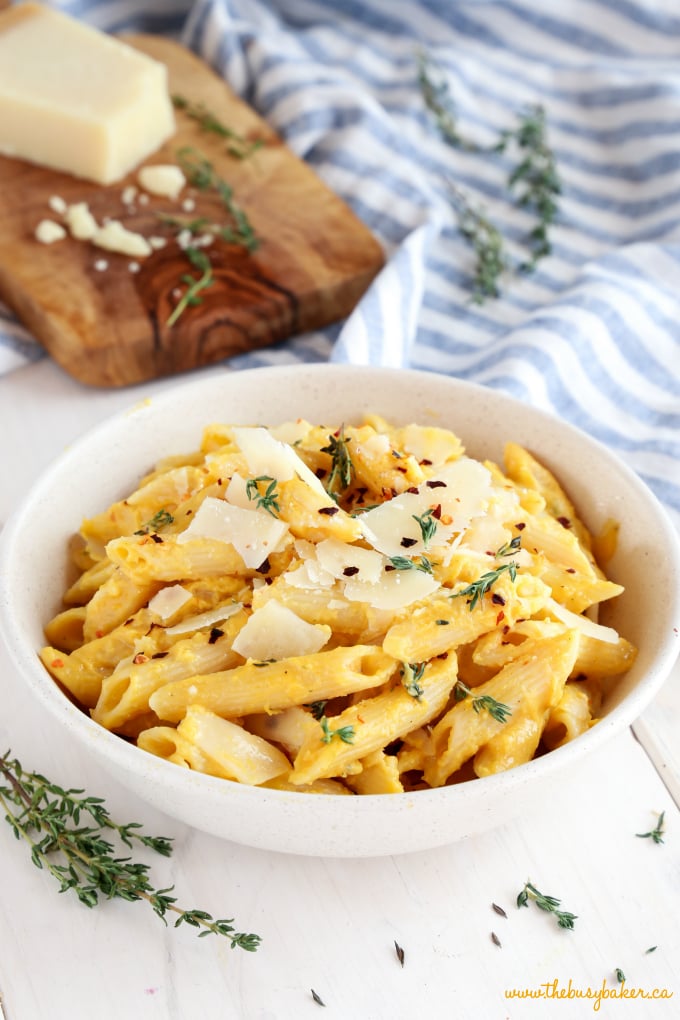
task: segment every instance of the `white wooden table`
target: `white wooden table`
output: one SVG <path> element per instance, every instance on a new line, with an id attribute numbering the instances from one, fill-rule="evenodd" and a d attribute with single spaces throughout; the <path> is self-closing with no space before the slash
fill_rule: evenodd
<path id="1" fill-rule="evenodd" d="M 680 752 L 680 670 L 676 672 L 634 730 L 616 739 L 537 810 L 481 837 L 427 853 L 360 861 L 294 858 L 223 843 L 158 814 L 121 788 L 61 735 L 22 688 L 4 649 L 0 646 L 0 749 L 10 748 L 27 768 L 104 797 L 113 815 L 175 839 L 172 859 L 148 857 L 155 885 L 175 885 L 179 903 L 234 918 L 240 929 L 259 933 L 264 940 L 257 954 L 244 953 L 214 936 L 199 940 L 190 928 L 167 929 L 145 904 L 109 901 L 90 911 L 33 866 L 25 849 L 0 822 L 0 1000 L 7 1020 L 192 1020 L 205 1017 L 233 1020 L 294 1020 L 313 1016 L 354 1020 L 523 1020 L 536 1017 L 669 1018 L 680 1017 Z M 0 379 L 0 524 L 62 447 L 101 419 L 179 381 L 174 379 L 121 392 L 83 389 L 45 360 Z M 535 908 L 518 911 L 514 900 L 527 879 L 578 916 L 573 931 L 559 930 L 552 916 Z M 621 991 L 615 969 L 626 975 L 625 990 L 666 990 L 667 999 L 603 999 L 597 1012 L 594 1000 L 573 998 L 577 991 Z M 662 810 L 666 820 L 663 844 L 635 836 L 653 828 Z M 512 989 L 543 998 L 509 998 Z M 404 949 L 404 966 L 397 959 L 395 941 Z M 507 919 L 493 910 L 492 902 L 506 909 Z M 313 988 L 326 1006 L 313 1001 Z"/>

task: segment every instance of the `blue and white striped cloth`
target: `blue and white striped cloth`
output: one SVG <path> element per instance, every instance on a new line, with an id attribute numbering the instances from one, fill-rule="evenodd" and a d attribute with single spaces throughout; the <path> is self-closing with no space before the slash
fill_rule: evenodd
<path id="1" fill-rule="evenodd" d="M 503 390 L 568 419 L 619 452 L 659 496 L 680 526 L 680 8 L 676 0 L 563 0 L 553 4 L 520 0 L 187 0 L 72 0 L 58 6 L 108 31 L 149 31 L 173 35 L 198 53 L 231 83 L 372 229 L 387 250 L 388 263 L 347 323 L 232 360 L 233 367 L 328 360 L 416 367 L 454 375 Z M 458 228 L 446 181 L 453 180 L 484 208 L 506 237 L 516 244 L 534 224 L 530 214 L 507 201 L 508 157 L 488 159 L 445 145 L 424 106 L 417 78 L 416 48 L 422 47 L 444 74 L 455 99 L 461 130 L 483 145 L 492 142 L 530 104 L 543 103 L 563 189 L 551 255 L 530 276 L 507 279 L 501 298 L 479 305 L 469 302 L 474 256 Z M 0 371 L 42 356 L 23 328 L 0 309 Z"/>

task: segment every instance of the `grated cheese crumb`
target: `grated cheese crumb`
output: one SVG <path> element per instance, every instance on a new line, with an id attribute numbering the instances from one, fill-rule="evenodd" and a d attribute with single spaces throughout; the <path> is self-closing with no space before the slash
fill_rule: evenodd
<path id="1" fill-rule="evenodd" d="M 35 237 L 41 244 L 51 244 L 60 240 L 66 237 L 66 230 L 59 224 L 54 221 L 47 219 L 43 219 L 38 225 L 35 231 Z"/>

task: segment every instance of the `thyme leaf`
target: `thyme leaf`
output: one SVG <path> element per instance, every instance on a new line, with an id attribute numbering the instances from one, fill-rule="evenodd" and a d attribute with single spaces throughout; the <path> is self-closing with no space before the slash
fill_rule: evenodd
<path id="1" fill-rule="evenodd" d="M 479 205 L 475 204 L 459 189 L 449 182 L 451 201 L 456 212 L 461 233 L 470 243 L 475 254 L 476 260 L 473 280 L 472 301 L 477 304 L 481 304 L 488 298 L 496 298 L 500 296 L 500 279 L 509 266 L 502 235 Z"/>
<path id="2" fill-rule="evenodd" d="M 477 713 L 484 711 L 488 712 L 490 716 L 500 723 L 506 723 L 512 714 L 511 707 L 488 695 L 481 695 L 475 696 L 470 688 L 460 680 L 457 680 L 453 689 L 454 699 L 458 702 L 471 697 L 473 710 Z"/>
<path id="3" fill-rule="evenodd" d="M 638 833 L 635 835 L 639 838 L 651 838 L 656 845 L 664 842 L 663 838 L 664 826 L 665 812 L 661 812 L 658 818 L 655 828 L 645 833 Z"/>
<path id="4" fill-rule="evenodd" d="M 232 187 L 216 173 L 212 164 L 206 157 L 190 146 L 185 146 L 177 152 L 178 162 L 187 179 L 193 186 L 202 191 L 213 191 L 218 194 L 230 218 L 230 223 L 220 228 L 218 232 L 223 240 L 244 247 L 250 254 L 260 246 L 260 239 L 256 234 L 245 212 L 235 201 Z"/>
<path id="5" fill-rule="evenodd" d="M 500 565 L 492 570 L 484 573 L 475 581 L 457 591 L 452 593 L 451 598 L 461 597 L 462 596 L 467 598 L 470 610 L 473 610 L 482 597 L 487 594 L 503 573 L 507 572 L 513 582 L 516 577 L 517 566 L 515 561 Z"/>
<path id="6" fill-rule="evenodd" d="M 434 514 L 433 508 L 429 508 L 421 515 L 411 515 L 419 526 L 421 533 L 423 543 L 426 548 L 429 543 L 435 535 L 437 527 L 437 520 Z"/>
<path id="7" fill-rule="evenodd" d="M 407 693 L 416 700 L 420 701 L 425 691 L 419 681 L 422 679 L 427 664 L 426 662 L 412 663 L 403 662 L 401 670 L 402 679 L 402 683 Z"/>
<path id="8" fill-rule="evenodd" d="M 559 927 L 571 930 L 574 928 L 574 922 L 577 918 L 577 915 L 564 911 L 559 910 L 561 901 L 553 897 L 541 893 L 534 885 L 527 881 L 517 898 L 517 907 L 528 906 L 529 900 L 533 900 L 540 909 L 552 913 L 556 918 Z"/>
<path id="9" fill-rule="evenodd" d="M 227 152 L 233 157 L 240 160 L 247 158 L 260 148 L 264 143 L 263 139 L 250 140 L 221 122 L 202 102 L 194 103 L 182 95 L 172 95 L 172 101 L 175 108 L 181 110 L 191 119 L 198 123 L 199 127 L 206 133 L 212 133 L 228 141 Z"/>
<path id="10" fill-rule="evenodd" d="M 354 727 L 350 725 L 341 727 L 337 729 L 331 729 L 327 717 L 323 714 L 319 720 L 323 733 L 321 740 L 324 744 L 329 744 L 336 735 L 342 742 L 349 744 L 353 744 L 355 735 Z"/>
<path id="11" fill-rule="evenodd" d="M 159 510 L 145 523 L 138 530 L 133 533 L 136 535 L 146 535 L 174 522 L 174 518 L 172 514 L 163 508 Z"/>
<path id="12" fill-rule="evenodd" d="M 319 452 L 331 454 L 332 464 L 327 486 L 327 491 L 332 494 L 338 490 L 343 491 L 350 486 L 355 471 L 348 448 L 351 439 L 346 439 L 344 435 L 344 424 L 336 434 L 329 434 L 329 442 L 327 446 L 321 448 Z"/>
<path id="13" fill-rule="evenodd" d="M 271 515 L 275 517 L 280 513 L 280 506 L 278 502 L 279 494 L 277 490 L 277 480 L 271 476 L 261 475 L 247 480 L 246 485 L 246 494 L 248 499 L 256 502 L 257 507 L 267 512 Z M 259 487 L 260 483 L 269 483 L 263 494 Z"/>
<path id="14" fill-rule="evenodd" d="M 197 279 L 188 274 L 183 274 L 181 279 L 187 288 L 167 320 L 166 325 L 170 327 L 174 325 L 186 309 L 202 303 L 201 292 L 211 286 L 214 280 L 212 264 L 207 254 L 203 250 L 192 247 L 188 247 L 183 251 L 191 265 L 203 274 Z"/>
<path id="15" fill-rule="evenodd" d="M 54 877 L 61 892 L 72 891 L 85 906 L 93 908 L 103 899 L 144 900 L 166 924 L 168 913 L 177 915 L 174 928 L 184 924 L 200 929 L 199 937 L 215 934 L 228 938 L 232 946 L 251 952 L 256 951 L 261 941 L 260 936 L 236 931 L 232 919 L 216 919 L 204 910 L 185 910 L 177 906 L 172 887 L 156 889 L 149 878 L 149 866 L 119 855 L 120 851 L 108 837 L 115 837 L 126 847 L 131 848 L 136 844 L 153 850 L 161 856 L 170 857 L 173 842 L 165 837 L 147 836 L 138 823 L 119 824 L 112 819 L 101 797 L 83 796 L 84 790 L 62 788 L 39 773 L 25 771 L 19 761 L 7 752 L 0 757 L 0 805 L 16 838 L 28 844 L 33 865 Z"/>

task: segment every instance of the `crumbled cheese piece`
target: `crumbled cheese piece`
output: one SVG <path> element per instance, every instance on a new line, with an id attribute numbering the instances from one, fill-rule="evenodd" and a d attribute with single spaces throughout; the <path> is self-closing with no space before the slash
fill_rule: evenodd
<path id="1" fill-rule="evenodd" d="M 103 272 L 107 270 L 109 265 L 108 261 L 105 259 L 97 259 L 94 263 L 94 269 L 99 272 Z"/>
<path id="2" fill-rule="evenodd" d="M 311 624 L 297 616 L 294 612 L 276 601 L 272 599 L 253 613 L 235 639 L 232 646 L 235 651 L 246 658 L 257 660 L 276 659 L 313 654 L 322 649 L 333 633 L 328 625 Z"/>
<path id="3" fill-rule="evenodd" d="M 165 247 L 167 243 L 167 239 L 163 237 L 159 236 L 152 236 L 148 238 L 149 244 L 153 250 L 157 250 L 161 249 Z"/>
<path id="4" fill-rule="evenodd" d="M 144 166 L 138 171 L 138 180 L 141 186 L 148 192 L 154 195 L 176 199 L 186 184 L 186 179 L 179 166 L 172 164 Z"/>
<path id="5" fill-rule="evenodd" d="M 123 190 L 121 198 L 124 205 L 132 205 L 134 202 L 138 192 L 138 189 L 133 185 L 129 185 Z"/>
<path id="6" fill-rule="evenodd" d="M 195 211 L 195 201 L 191 198 L 186 198 L 182 203 L 182 207 L 183 211 L 189 213 Z"/>
<path id="7" fill-rule="evenodd" d="M 0 152 L 107 185 L 121 179 L 174 133 L 174 114 L 167 87 L 167 67 L 117 39 L 45 4 L 21 3 L 0 12 Z"/>
<path id="8" fill-rule="evenodd" d="M 169 619 L 192 597 L 190 592 L 180 585 L 176 584 L 163 588 L 152 597 L 148 604 L 148 609 L 159 616 L 162 621 Z"/>
<path id="9" fill-rule="evenodd" d="M 69 205 L 64 216 L 70 232 L 73 237 L 79 240 L 91 240 L 99 229 L 97 223 L 86 202 L 81 202 Z"/>
<path id="10" fill-rule="evenodd" d="M 212 627 L 234 615 L 243 608 L 241 603 L 236 602 L 223 605 L 192 617 L 187 618 L 166 629 L 166 633 L 171 636 L 196 631 L 208 627 Z"/>
<path id="11" fill-rule="evenodd" d="M 181 543 L 197 538 L 208 538 L 232 544 L 248 568 L 257 569 L 270 554 L 276 551 L 288 532 L 288 524 L 259 509 L 247 510 L 214 497 L 206 497 L 187 528 L 178 534 L 177 541 Z"/>
<path id="12" fill-rule="evenodd" d="M 146 239 L 141 234 L 130 231 L 118 221 L 111 220 L 104 226 L 99 228 L 92 239 L 95 245 L 107 250 L 130 256 L 143 257 L 148 256 L 152 250 Z"/>
<path id="13" fill-rule="evenodd" d="M 38 225 L 35 231 L 35 237 L 41 244 L 51 244 L 66 237 L 66 230 L 59 224 L 54 221 L 47 219 L 43 219 Z"/>
<path id="14" fill-rule="evenodd" d="M 140 268 L 140 264 L 135 261 L 131 261 L 128 266 L 129 273 L 135 274 L 139 272 Z"/>
<path id="15" fill-rule="evenodd" d="M 146 194 L 140 194 L 138 198 L 138 201 L 139 205 L 144 205 L 142 206 L 148 205 L 149 201 L 149 196 Z"/>
<path id="16" fill-rule="evenodd" d="M 183 250 L 192 244 L 193 236 L 190 230 L 186 229 L 182 229 L 177 235 L 176 240 L 179 247 Z"/>
<path id="17" fill-rule="evenodd" d="M 63 215 L 66 213 L 68 206 L 65 200 L 60 195 L 52 195 L 48 201 L 48 204 L 51 210 L 59 215 Z"/>

